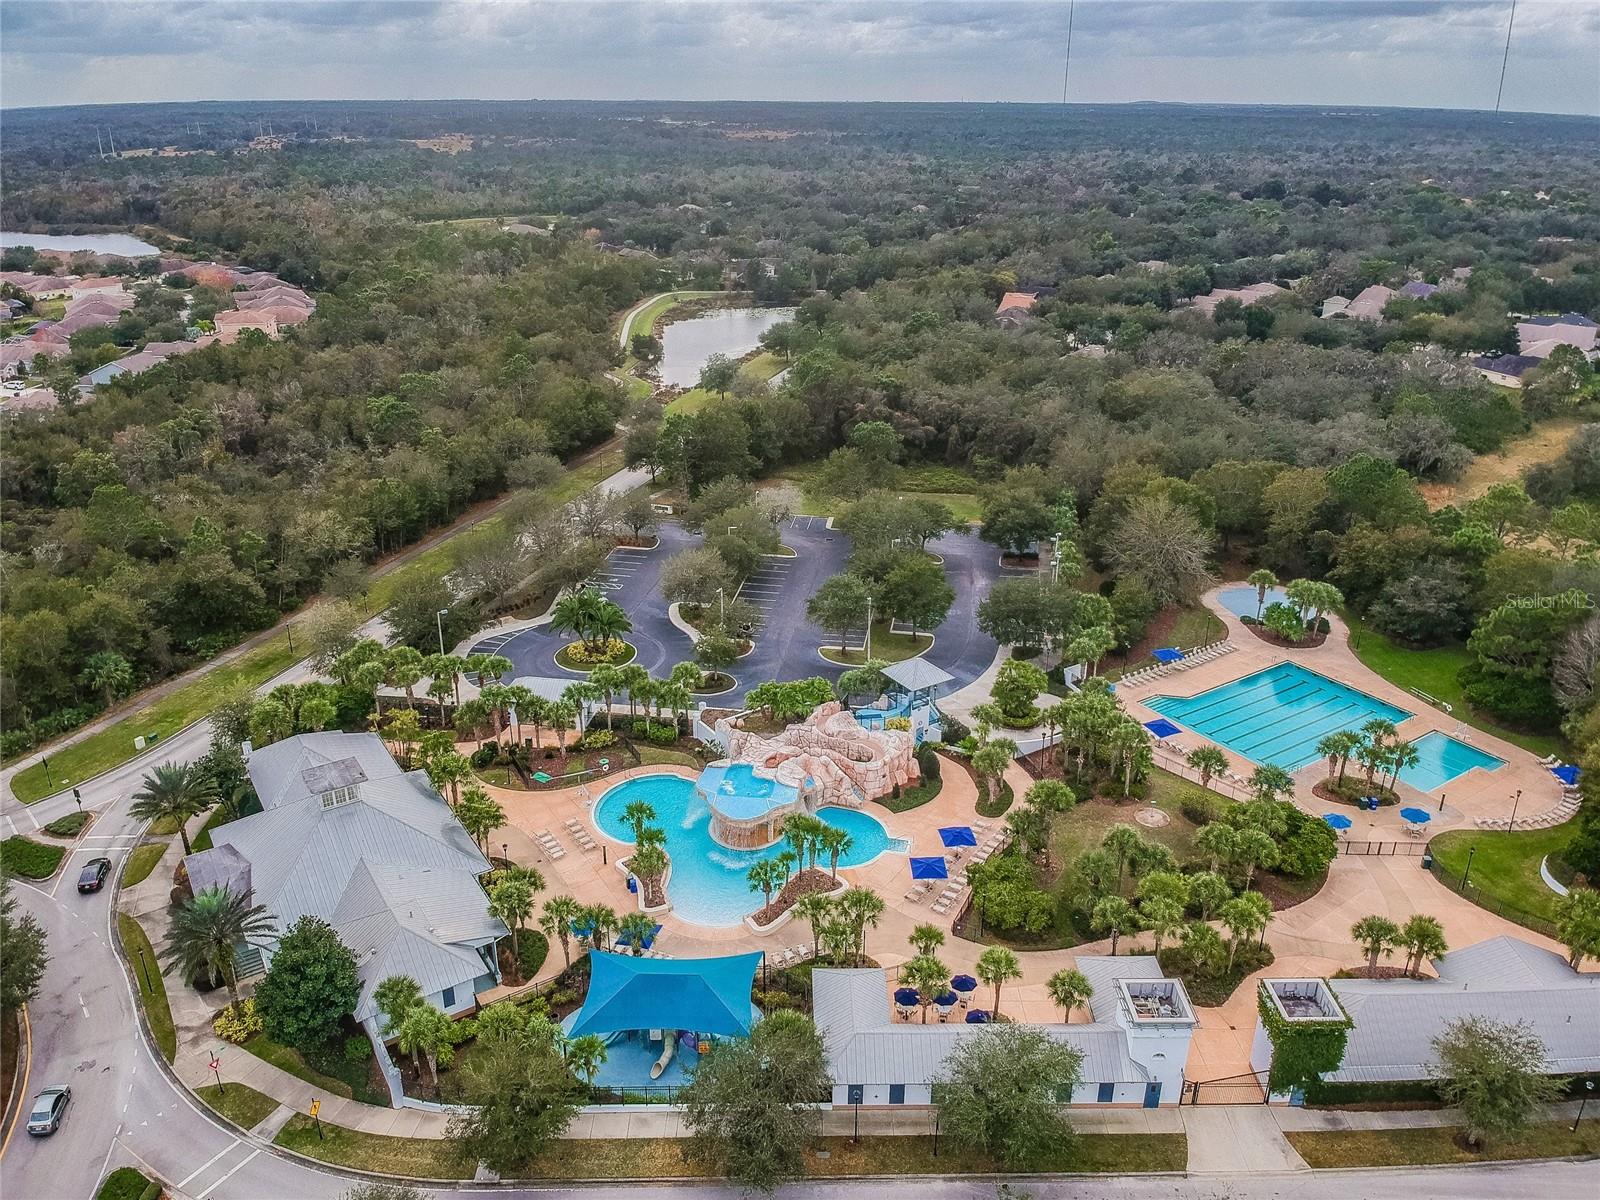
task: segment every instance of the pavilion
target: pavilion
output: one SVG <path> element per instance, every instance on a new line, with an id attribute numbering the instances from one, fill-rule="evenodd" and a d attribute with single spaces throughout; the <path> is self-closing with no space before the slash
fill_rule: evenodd
<path id="1" fill-rule="evenodd" d="M 884 696 L 874 705 L 857 710 L 856 715 L 864 728 L 880 728 L 886 719 L 901 717 L 909 720 L 916 745 L 925 740 L 940 740 L 940 717 L 935 703 L 939 688 L 953 681 L 953 676 L 920 656 L 884 666 L 882 672 L 889 685 Z"/>

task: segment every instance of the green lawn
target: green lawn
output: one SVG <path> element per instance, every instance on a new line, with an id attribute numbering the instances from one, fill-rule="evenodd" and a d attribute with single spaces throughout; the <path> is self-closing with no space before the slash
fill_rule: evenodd
<path id="1" fill-rule="evenodd" d="M 1535 1123 L 1516 1141 L 1492 1142 L 1480 1153 L 1473 1153 L 1457 1142 L 1464 1131 L 1459 1127 L 1329 1131 L 1290 1131 L 1284 1135 L 1312 1168 L 1389 1167 L 1558 1157 L 1600 1153 L 1600 1121 L 1585 1120 L 1575 1134 L 1567 1121 Z"/>
<path id="2" fill-rule="evenodd" d="M 43 826 L 41 832 L 53 837 L 72 839 L 78 835 L 91 818 L 91 813 L 79 811 L 70 813 Z"/>
<path id="3" fill-rule="evenodd" d="M 277 1109 L 280 1103 L 273 1098 L 244 1085 L 225 1081 L 220 1091 L 216 1084 L 195 1088 L 195 1094 L 219 1114 L 243 1129 L 249 1130 Z"/>
<path id="4" fill-rule="evenodd" d="M 930 464 L 917 464 L 903 467 L 890 490 L 902 494 L 914 494 L 946 504 L 958 521 L 975 522 L 981 519 L 981 502 L 973 489 L 977 483 L 971 477 L 952 468 Z M 801 493 L 797 510 L 800 515 L 828 516 L 840 513 L 849 501 L 836 496 L 817 494 L 812 486 L 820 462 L 781 468 L 772 478 L 797 485 Z"/>
<path id="5" fill-rule="evenodd" d="M 767 381 L 783 369 L 784 363 L 778 356 L 770 352 L 762 352 L 740 365 L 740 373 L 747 378 L 761 382 Z M 716 394 L 709 390 L 697 387 L 684 392 L 668 403 L 665 410 L 668 415 L 692 414 L 703 408 L 715 398 Z"/>
<path id="6" fill-rule="evenodd" d="M 130 854 L 123 876 L 123 887 L 132 887 L 144 881 L 151 873 L 164 855 L 167 847 L 165 843 L 156 842 L 139 845 Z"/>
<path id="7" fill-rule="evenodd" d="M 1518 911 L 1547 922 L 1555 921 L 1558 896 L 1544 884 L 1538 870 L 1543 857 L 1562 851 L 1574 835 L 1571 823 L 1544 829 L 1525 831 L 1456 830 L 1438 835 L 1429 844 L 1441 869 L 1457 883 L 1466 869 L 1469 852 L 1472 858 L 1467 896 L 1477 901 L 1481 896 L 1486 906 L 1515 921 Z"/>
<path id="8" fill-rule="evenodd" d="M 133 737 L 157 732 L 163 739 L 210 713 L 220 700 L 240 686 L 258 687 L 296 662 L 300 654 L 290 651 L 287 633 L 281 633 L 225 665 L 212 670 L 92 736 L 49 754 L 50 781 L 41 763 L 20 772 L 12 779 L 12 791 L 22 803 L 32 803 L 66 786 L 104 772 L 134 757 Z M 366 600 L 374 613 L 387 605 L 399 584 L 418 575 L 442 575 L 454 567 L 459 550 L 453 538 L 446 540 L 374 580 Z M 553 502 L 566 503 L 621 467 L 621 451 L 614 448 L 567 472 L 550 493 Z M 496 515 L 474 527 L 474 532 L 497 528 L 501 519 Z"/>
<path id="9" fill-rule="evenodd" d="M 871 638 L 871 658 L 890 663 L 908 659 L 926 651 L 934 639 L 926 634 L 910 635 L 891 631 L 889 621 L 874 621 Z M 859 665 L 867 660 L 865 650 L 849 650 L 841 652 L 836 642 L 822 645 L 822 654 L 828 661 L 846 665 Z"/>
<path id="10" fill-rule="evenodd" d="M 279 1134 L 277 1144 L 318 1160 L 344 1166 L 428 1179 L 454 1179 L 464 1171 L 461 1165 L 451 1162 L 446 1141 L 373 1135 L 325 1124 L 320 1140 L 312 1119 L 297 1113 Z M 632 1139 L 559 1140 L 515 1177 L 554 1180 L 593 1180 L 627 1178 L 680 1179 L 701 1175 L 705 1169 L 687 1158 L 687 1140 L 641 1137 Z M 901 1137 L 823 1138 L 806 1153 L 806 1172 L 808 1176 L 988 1174 L 997 1168 L 982 1156 L 958 1153 L 945 1138 L 936 1159 L 931 1137 Z M 1183 1170 L 1187 1159 L 1186 1139 L 1183 1134 L 1082 1135 L 1061 1143 L 1060 1148 L 1032 1168 L 1052 1172 L 1151 1172 Z"/>
<path id="11" fill-rule="evenodd" d="M 156 955 L 147 935 L 138 921 L 129 914 L 118 912 L 117 917 L 118 932 L 133 975 L 142 1008 L 155 1040 L 169 1063 L 174 1059 L 176 1052 L 176 1034 L 165 985 Z"/>
<path id="12" fill-rule="evenodd" d="M 901 788 L 898 796 L 888 795 L 878 798 L 876 802 L 892 813 L 900 813 L 912 810 L 935 799 L 942 789 L 943 783 L 942 771 L 949 769 L 961 770 L 961 768 L 947 761 L 941 763 L 941 777 L 930 782 L 925 778 L 918 784 Z"/>
<path id="13" fill-rule="evenodd" d="M 1472 662 L 1473 656 L 1461 645 L 1421 649 L 1403 646 L 1350 614 L 1344 614 L 1351 631 L 1351 647 L 1363 664 L 1394 684 L 1407 689 L 1414 688 L 1452 706 L 1454 717 L 1478 729 L 1491 733 L 1540 756 L 1562 752 L 1561 740 L 1553 735 L 1523 733 L 1508 729 L 1473 709 L 1465 697 L 1457 678 L 1459 671 Z"/>
<path id="14" fill-rule="evenodd" d="M 257 1034 L 244 1043 L 244 1049 L 309 1084 L 332 1095 L 385 1106 L 390 1102 L 387 1091 L 379 1092 L 369 1085 L 367 1063 L 356 1069 L 340 1060 L 337 1077 L 325 1074 L 308 1063 L 299 1051 L 273 1041 L 262 1034 Z"/>
<path id="15" fill-rule="evenodd" d="M 720 291 L 681 290 L 662 294 L 637 312 L 629 328 L 629 341 L 634 334 L 650 331 L 656 321 L 671 308 L 681 303 L 693 300 L 736 295 Z M 619 319 L 617 332 L 621 333 L 621 317 Z"/>
<path id="16" fill-rule="evenodd" d="M 148 1190 L 153 1198 L 162 1194 L 161 1189 L 135 1168 L 129 1167 L 120 1167 L 110 1173 L 97 1191 L 95 1200 L 143 1200 Z"/>
<path id="17" fill-rule="evenodd" d="M 699 769 L 702 764 L 694 755 L 681 751 L 656 747 L 646 744 L 636 746 L 641 766 L 668 765 L 681 766 L 692 769 Z"/>
<path id="18" fill-rule="evenodd" d="M 51 877 L 59 867 L 67 851 L 65 847 L 37 842 L 21 835 L 13 835 L 0 842 L 0 868 L 7 874 L 29 879 L 39 880 Z"/>

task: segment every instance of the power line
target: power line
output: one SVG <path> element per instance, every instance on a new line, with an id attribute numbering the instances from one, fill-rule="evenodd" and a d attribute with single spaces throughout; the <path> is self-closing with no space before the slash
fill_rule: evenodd
<path id="1" fill-rule="evenodd" d="M 1073 25 L 1073 18 L 1075 10 L 1075 0 L 1071 0 L 1069 4 L 1069 19 L 1067 32 L 1066 53 L 1063 81 L 1062 103 L 1066 105 L 1068 94 L 1068 82 L 1070 75 L 1070 61 Z"/>
<path id="2" fill-rule="evenodd" d="M 1496 115 L 1500 112 L 1512 34 L 1516 9 L 1516 0 L 1512 0 L 1501 70 L 1495 108 Z"/>

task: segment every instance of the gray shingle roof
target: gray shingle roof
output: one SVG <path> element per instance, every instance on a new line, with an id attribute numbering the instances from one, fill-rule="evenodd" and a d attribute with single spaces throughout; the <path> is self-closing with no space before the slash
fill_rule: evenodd
<path id="1" fill-rule="evenodd" d="M 886 971 L 870 969 L 819 969 L 813 972 L 813 1016 L 827 1048 L 831 1074 L 838 1084 L 882 1085 L 896 1083 L 923 1084 L 936 1079 L 949 1055 L 963 1040 L 981 1033 L 983 1025 L 896 1023 L 891 1018 Z M 1122 1027 L 1097 1022 L 1090 1024 L 1063 1025 L 1049 1024 L 1036 1026 L 1052 1039 L 1072 1046 L 1083 1053 L 1082 1079 L 1088 1083 L 1147 1082 L 1147 1073 L 1128 1056 L 1126 1034 Z"/>
<path id="2" fill-rule="evenodd" d="M 918 657 L 890 664 L 882 670 L 885 677 L 909 690 L 918 690 L 936 687 L 952 681 L 954 677 L 923 658 Z"/>
<path id="3" fill-rule="evenodd" d="M 1506 936 L 1447 954 L 1436 960 L 1441 978 L 1434 980 L 1332 980 L 1328 981 L 1353 1022 L 1342 1067 L 1326 1078 L 1339 1083 L 1428 1078 L 1434 1056 L 1431 1043 L 1449 1022 L 1473 1016 L 1526 1025 L 1543 1041 L 1553 1073 L 1600 1071 L 1600 975 L 1575 972 L 1559 955 Z"/>

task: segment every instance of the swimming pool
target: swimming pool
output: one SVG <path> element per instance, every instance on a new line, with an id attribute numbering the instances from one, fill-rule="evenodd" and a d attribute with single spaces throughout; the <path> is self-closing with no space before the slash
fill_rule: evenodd
<path id="1" fill-rule="evenodd" d="M 1286 593 L 1282 587 L 1268 587 L 1264 601 L 1258 601 L 1259 591 L 1255 586 L 1241 585 L 1223 589 L 1218 595 L 1218 601 L 1229 611 L 1239 617 L 1258 617 L 1258 602 L 1261 612 L 1268 605 L 1276 602 L 1289 603 Z"/>
<path id="2" fill-rule="evenodd" d="M 756 851 L 731 850 L 716 843 L 709 834 L 710 809 L 697 795 L 693 781 L 669 775 L 646 775 L 629 780 L 609 790 L 593 809 L 594 821 L 600 831 L 619 842 L 632 843 L 632 830 L 620 818 L 629 802 L 644 799 L 654 808 L 672 864 L 667 888 L 674 912 L 684 920 L 708 926 L 733 927 L 760 904 L 760 895 L 750 890 L 746 874 L 755 862 L 777 856 L 786 848 L 782 844 Z M 908 847 L 904 839 L 891 838 L 881 823 L 865 812 L 839 807 L 823 807 L 815 814 L 828 825 L 845 830 L 851 836 L 852 848 L 839 858 L 840 867 L 861 866 L 887 852 L 904 853 Z"/>
<path id="3" fill-rule="evenodd" d="M 1401 770 L 1398 778 L 1422 791 L 1435 791 L 1470 769 L 1494 770 L 1504 765 L 1504 760 L 1438 731 L 1433 731 L 1415 740 L 1412 744 L 1419 754 L 1418 764 Z"/>
<path id="4" fill-rule="evenodd" d="M 1327 734 L 1342 730 L 1357 730 L 1368 721 L 1379 717 L 1397 724 L 1412 714 L 1291 662 L 1286 662 L 1191 697 L 1157 697 L 1145 702 L 1149 708 L 1255 762 L 1274 765 L 1293 772 L 1319 758 L 1315 745 Z"/>
<path id="5" fill-rule="evenodd" d="M 700 776 L 700 785 L 708 795 L 715 795 L 718 808 L 724 815 L 737 819 L 753 819 L 783 805 L 792 805 L 797 797 L 797 789 L 792 785 L 756 775 L 748 762 L 707 766 Z"/>

